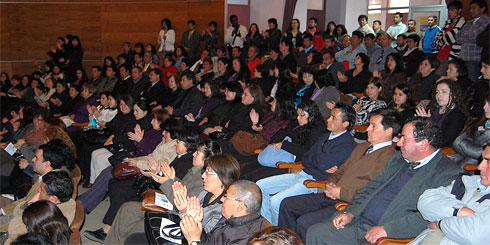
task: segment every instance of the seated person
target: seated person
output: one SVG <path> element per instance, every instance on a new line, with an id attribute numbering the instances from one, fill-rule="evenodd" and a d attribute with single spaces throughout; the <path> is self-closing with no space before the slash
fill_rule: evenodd
<path id="1" fill-rule="evenodd" d="M 48 200 L 39 200 L 29 205 L 25 210 L 22 215 L 22 219 L 27 228 L 28 232 L 37 232 L 48 235 L 48 236 L 54 244 L 69 244 L 71 232 L 68 220 L 61 209 L 62 207 L 62 203 L 58 206 L 52 202 Z M 72 210 L 75 208 L 73 205 Z"/>
<path id="2" fill-rule="evenodd" d="M 200 142 L 197 150 L 193 156 L 193 166 L 182 179 L 175 176 L 175 169 L 162 164 L 161 167 L 165 177 L 164 181 L 160 185 L 160 190 L 174 206 L 174 203 L 173 183 L 180 181 L 182 185 L 186 187 L 188 196 L 196 196 L 204 190 L 204 185 L 202 179 L 202 173 L 205 163 L 209 157 L 216 155 L 221 154 L 221 148 L 217 142 L 210 141 Z M 144 217 L 145 211 L 141 211 L 141 202 L 130 201 L 122 205 L 118 212 L 111 228 L 104 242 L 108 244 L 122 244 L 131 233 L 141 232 L 144 231 Z M 154 163 L 161 162 L 169 162 L 167 161 L 157 161 L 156 158 Z M 162 182 L 160 178 L 155 178 Z"/>
<path id="3" fill-rule="evenodd" d="M 300 81 L 302 81 L 300 87 L 296 92 L 294 102 L 295 106 L 297 106 L 303 101 L 310 100 L 310 99 L 313 94 L 314 88 L 315 74 L 311 68 L 306 67 L 302 69 L 301 73 L 302 75 Z"/>
<path id="4" fill-rule="evenodd" d="M 352 32 L 351 43 L 352 44 L 340 51 L 335 53 L 335 58 L 337 61 L 342 63 L 347 62 L 348 66 L 349 69 L 353 69 L 355 67 L 354 64 L 355 57 L 360 53 L 362 53 L 366 54 L 367 52 L 366 48 L 362 45 L 364 37 L 364 34 L 360 31 L 357 30 Z"/>
<path id="5" fill-rule="evenodd" d="M 9 220 L 16 214 L 18 210 L 35 196 L 38 192 L 44 175 L 53 170 L 63 170 L 68 171 L 74 168 L 73 156 L 70 148 L 60 139 L 55 139 L 39 147 L 33 160 L 34 164 L 34 171 L 40 175 L 38 180 L 31 188 L 26 196 L 14 202 L 1 207 L 0 226 L 0 232 L 6 232 L 8 227 Z"/>
<path id="6" fill-rule="evenodd" d="M 275 226 L 270 226 L 259 232 L 255 234 L 249 240 L 248 244 L 252 245 L 261 244 L 279 244 L 298 245 L 302 245 L 301 239 L 294 232 L 289 229 L 283 227 Z"/>
<path id="7" fill-rule="evenodd" d="M 389 108 L 393 108 L 399 113 L 402 125 L 406 120 L 414 115 L 415 111 L 415 104 L 413 100 L 413 92 L 411 86 L 406 83 L 401 83 L 394 86 L 393 92 L 390 103 L 388 105 Z"/>
<path id="8" fill-rule="evenodd" d="M 366 88 L 366 83 L 370 78 L 372 74 L 368 69 L 370 59 L 365 53 L 360 53 L 355 56 L 353 63 L 354 68 L 347 71 L 345 75 L 339 71 L 337 75 L 340 82 L 339 87 L 340 91 L 345 94 L 351 94 L 355 92 L 359 93 L 363 93 Z"/>
<path id="9" fill-rule="evenodd" d="M 488 94 L 485 103 L 484 110 L 485 118 L 475 119 L 467 124 L 462 134 L 457 137 L 452 144 L 453 149 L 455 150 L 457 154 L 453 155 L 455 157 L 455 161 L 461 166 L 465 164 L 477 164 L 477 160 L 480 156 L 483 150 L 480 146 L 490 139 L 490 97 Z"/>
<path id="10" fill-rule="evenodd" d="M 32 197 L 32 199 L 25 201 L 16 207 L 13 217 L 10 217 L 10 221 L 8 225 L 8 230 L 9 240 L 11 241 L 15 239 L 20 235 L 28 231 L 26 225 L 23 221 L 23 212 L 27 210 L 32 203 L 35 203 L 40 200 L 44 200 L 49 201 L 56 205 L 61 211 L 70 224 L 73 220 L 75 215 L 75 209 L 76 203 L 72 198 L 74 186 L 72 181 L 68 173 L 62 170 L 61 170 L 47 172 L 43 177 L 37 194 Z"/>
<path id="11" fill-rule="evenodd" d="M 382 80 L 383 88 L 383 92 L 381 96 L 386 99 L 390 97 L 392 92 L 395 85 L 401 83 L 406 83 L 407 80 L 405 70 L 400 55 L 396 53 L 392 53 L 387 56 L 385 64 L 385 69 L 380 72 L 376 69 L 373 73 L 373 77 L 379 78 Z"/>
<path id="12" fill-rule="evenodd" d="M 355 195 L 345 210 L 335 214 L 329 219 L 313 225 L 307 230 L 306 244 L 323 244 L 328 243 L 343 244 L 375 243 L 380 237 L 406 238 L 415 236 L 425 229 L 428 224 L 417 211 L 417 198 L 427 189 L 434 188 L 448 184 L 457 177 L 460 171 L 453 161 L 449 160 L 439 149 L 442 135 L 441 130 L 428 118 L 415 117 L 407 122 L 402 129 L 401 138 L 397 144 L 401 149 L 401 153 L 396 152 L 377 176 Z"/>
<path id="13" fill-rule="evenodd" d="M 350 202 L 356 193 L 379 174 L 395 151 L 391 139 L 398 134 L 401 128 L 400 119 L 398 113 L 392 109 L 379 109 L 371 113 L 370 118 L 370 125 L 367 130 L 368 134 L 367 143 L 362 143 L 357 146 L 343 165 L 328 178 L 324 193 L 300 195 L 286 198 L 282 201 L 280 209 L 278 225 L 284 227 L 291 229 L 298 234 L 303 241 L 306 241 L 306 231 L 310 226 L 330 217 L 336 212 L 335 204 L 343 201 Z"/>
<path id="14" fill-rule="evenodd" d="M 327 124 L 327 129 L 331 132 L 321 135 L 317 140 L 301 158 L 304 168 L 301 172 L 274 176 L 259 180 L 256 184 L 261 188 L 263 201 L 261 210 L 262 216 L 272 224 L 277 226 L 280 205 L 282 200 L 287 197 L 309 193 L 311 193 L 315 190 L 307 188 L 303 185 L 303 181 L 309 179 L 321 180 L 326 179 L 340 167 L 350 155 L 356 145 L 352 137 L 348 132 L 353 124 L 355 115 L 352 107 L 344 103 L 337 103 L 331 114 Z M 301 114 L 297 117 L 301 120 Z"/>
<path id="15" fill-rule="evenodd" d="M 488 242 L 490 238 L 488 231 L 490 227 L 489 219 L 490 211 L 490 201 L 488 197 L 490 193 L 490 148 L 489 141 L 484 147 L 482 154 L 482 160 L 479 165 L 480 175 L 463 175 L 455 180 L 449 185 L 427 190 L 421 195 L 418 201 L 417 207 L 423 217 L 430 222 L 427 229 L 420 234 L 411 244 L 418 244 L 422 243 L 433 244 L 484 244 Z"/>
<path id="16" fill-rule="evenodd" d="M 413 75 L 409 81 L 410 84 L 415 87 L 416 95 L 416 100 L 429 100 L 431 96 L 431 92 L 434 85 L 439 78 L 435 71 L 438 69 L 440 64 L 438 59 L 434 55 L 430 54 L 426 54 L 420 64 L 417 73 Z"/>
<path id="17" fill-rule="evenodd" d="M 189 71 L 182 72 L 182 79 L 180 83 L 182 90 L 179 95 L 177 99 L 169 106 L 165 107 L 169 114 L 175 116 L 182 116 L 186 115 L 199 105 L 203 95 L 195 86 L 197 82 L 196 78 L 193 72 Z"/>
<path id="18" fill-rule="evenodd" d="M 436 89 L 432 93 L 433 98 L 427 110 L 423 107 L 417 107 L 416 112 L 416 116 L 428 117 L 441 128 L 443 134 L 442 138 L 441 147 L 450 146 L 462 130 L 464 127 L 467 114 L 466 106 L 462 103 L 462 98 L 459 87 L 454 81 L 447 79 L 437 82 Z"/>
<path id="19" fill-rule="evenodd" d="M 243 244 L 255 233 L 265 228 L 264 223 L 264 219 L 260 216 L 261 196 L 261 191 L 255 183 L 243 180 L 238 180 L 231 185 L 221 199 L 223 203 L 222 212 L 223 218 L 217 223 L 212 231 L 208 233 L 202 233 L 202 224 L 200 220 L 195 219 L 189 215 L 185 215 L 181 222 L 181 226 L 182 232 L 189 244 L 193 242 L 204 244 L 220 244 L 224 245 L 239 244 Z"/>
<path id="20" fill-rule="evenodd" d="M 335 84 L 333 80 L 328 78 L 327 76 L 321 76 L 316 79 L 315 78 L 313 95 L 310 98 L 310 100 L 314 101 L 317 105 L 323 118 L 327 118 L 331 116 L 330 115 L 331 110 L 326 106 L 326 101 L 333 102 L 340 102 L 340 96 L 339 91 L 335 88 Z"/>

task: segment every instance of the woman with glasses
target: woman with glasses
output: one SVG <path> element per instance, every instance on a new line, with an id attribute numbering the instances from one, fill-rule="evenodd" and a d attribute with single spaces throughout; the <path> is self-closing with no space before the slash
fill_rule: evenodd
<path id="1" fill-rule="evenodd" d="M 102 243 L 107 235 L 119 209 L 124 203 L 131 201 L 141 201 L 137 191 L 141 191 L 135 180 L 136 178 L 120 181 L 113 180 L 109 184 L 109 195 L 111 204 L 102 221 L 104 223 L 104 227 L 94 231 L 85 231 L 84 235 L 89 239 L 95 241 Z M 153 175 L 162 173 L 160 165 L 167 164 L 175 169 L 175 176 L 179 178 L 183 178 L 188 170 L 192 168 L 192 164 L 193 154 L 197 148 L 199 140 L 199 135 L 197 131 L 192 128 L 185 128 L 184 130 L 177 132 L 177 139 L 175 147 L 177 156 L 170 164 L 161 162 L 162 163 L 156 163 L 151 157 L 149 160 L 149 171 L 142 171 L 142 175 L 149 177 Z"/>

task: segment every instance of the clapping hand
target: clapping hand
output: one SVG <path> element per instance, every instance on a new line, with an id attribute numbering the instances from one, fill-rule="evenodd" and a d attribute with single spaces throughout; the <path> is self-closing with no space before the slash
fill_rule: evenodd
<path id="1" fill-rule="evenodd" d="M 161 170 L 167 178 L 174 180 L 176 175 L 175 170 L 172 166 L 171 168 L 167 162 L 163 162 L 160 164 Z"/>
<path id="2" fill-rule="evenodd" d="M 421 107 L 417 107 L 416 110 L 416 116 L 425 117 L 429 117 L 429 118 L 431 117 L 431 113 L 430 109 L 426 110 L 424 109 L 426 108 Z"/>
<path id="3" fill-rule="evenodd" d="M 133 132 L 128 132 L 129 139 L 133 140 L 134 141 L 139 142 L 143 139 L 144 135 L 144 130 L 142 130 L 139 124 L 136 124 L 135 128 L 133 129 L 135 130 L 133 134 Z"/>
<path id="4" fill-rule="evenodd" d="M 187 210 L 188 203 L 187 190 L 186 186 L 183 186 L 180 181 L 179 183 L 177 180 L 172 186 L 174 197 L 174 203 L 177 209 L 181 212 L 183 212 Z"/>
<path id="5" fill-rule="evenodd" d="M 201 221 L 202 221 L 203 217 L 203 208 L 201 207 L 199 199 L 196 197 L 192 197 L 188 199 L 186 214 L 192 216 L 196 222 Z"/>
<path id="6" fill-rule="evenodd" d="M 198 222 L 195 221 L 192 216 L 188 215 L 184 215 L 180 223 L 181 230 L 184 236 L 185 237 L 189 244 L 194 241 L 200 241 L 203 228 L 202 226 L 202 222 L 198 221 Z"/>

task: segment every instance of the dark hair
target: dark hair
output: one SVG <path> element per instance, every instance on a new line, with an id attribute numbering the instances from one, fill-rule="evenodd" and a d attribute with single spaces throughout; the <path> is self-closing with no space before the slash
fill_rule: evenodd
<path id="1" fill-rule="evenodd" d="M 126 95 L 121 95 L 119 99 L 119 100 L 124 102 L 132 111 L 134 103 L 134 98 L 133 100 L 132 96 Z"/>
<path id="2" fill-rule="evenodd" d="M 403 14 L 401 12 L 397 12 L 396 11 L 395 16 L 398 15 L 402 20 L 403 18 Z"/>
<path id="3" fill-rule="evenodd" d="M 147 111 L 147 112 L 151 109 L 149 105 L 149 104 L 146 99 L 142 99 L 138 101 L 134 104 L 136 105 L 143 111 Z"/>
<path id="4" fill-rule="evenodd" d="M 158 68 L 153 68 L 149 71 L 151 72 L 155 73 L 154 74 L 159 76 L 160 79 L 162 76 L 162 71 Z"/>
<path id="5" fill-rule="evenodd" d="M 404 64 L 401 57 L 398 53 L 391 53 L 387 55 L 385 65 L 385 69 L 386 71 L 390 71 L 388 67 L 388 60 L 390 56 L 395 61 L 396 65 L 394 70 L 392 71 L 395 72 L 405 72 L 404 65 Z"/>
<path id="6" fill-rule="evenodd" d="M 462 2 L 458 0 L 453 0 L 455 1 L 451 1 L 447 6 L 447 9 L 451 9 L 451 8 L 459 10 L 459 9 L 463 9 L 463 4 Z"/>
<path id="7" fill-rule="evenodd" d="M 205 160 L 205 166 L 206 166 L 214 170 L 218 176 L 223 186 L 223 194 L 228 189 L 231 184 L 239 179 L 240 175 L 240 165 L 236 159 L 232 156 L 228 154 L 221 154 L 217 155 L 211 156 Z"/>
<path id="8" fill-rule="evenodd" d="M 260 64 L 256 67 L 256 71 L 260 73 L 262 78 L 267 78 L 269 75 L 269 67 L 265 64 Z"/>
<path id="9" fill-rule="evenodd" d="M 416 24 L 416 20 L 414 19 L 409 19 L 407 22 L 407 23 L 412 21 L 412 23 L 413 21 L 415 25 Z"/>
<path id="10" fill-rule="evenodd" d="M 254 234 L 249 240 L 247 244 L 252 245 L 258 243 L 265 245 L 274 245 L 278 244 L 285 245 L 303 245 L 300 237 L 291 230 L 287 228 L 276 226 L 270 226 L 261 231 Z"/>
<path id="11" fill-rule="evenodd" d="M 53 245 L 55 244 L 49 237 L 42 233 L 36 232 L 28 232 L 16 238 L 11 244 L 14 245 L 37 244 L 38 245 Z"/>
<path id="12" fill-rule="evenodd" d="M 275 101 L 276 99 L 275 109 L 274 113 L 275 113 L 278 119 L 283 120 L 294 121 L 296 117 L 296 112 L 295 107 L 293 102 L 290 98 L 283 96 L 276 96 Z"/>
<path id="13" fill-rule="evenodd" d="M 388 128 L 392 128 L 393 129 L 392 136 L 393 137 L 397 135 L 401 130 L 402 127 L 400 115 L 396 110 L 389 108 L 380 108 L 370 113 L 370 118 L 377 115 L 382 116 L 381 124 L 382 124 L 384 129 L 387 130 Z"/>
<path id="14" fill-rule="evenodd" d="M 167 18 L 163 18 L 165 19 L 162 19 L 161 24 L 162 27 L 165 22 L 166 27 L 167 25 L 168 30 L 172 29 L 171 25 L 171 21 Z M 162 28 L 163 30 L 163 27 Z"/>
<path id="15" fill-rule="evenodd" d="M 245 89 L 249 89 L 249 91 L 251 95 L 254 99 L 254 102 L 251 104 L 258 105 L 263 112 L 265 112 L 269 110 L 270 106 L 265 101 L 265 97 L 262 90 L 260 86 L 255 84 L 248 84 Z"/>
<path id="16" fill-rule="evenodd" d="M 488 6 L 486 1 L 484 0 L 473 0 L 470 2 L 470 6 L 471 4 L 475 4 L 479 5 L 479 8 L 485 8 L 484 14 L 485 12 L 486 14 L 488 10 Z"/>
<path id="17" fill-rule="evenodd" d="M 342 116 L 341 114 L 342 120 L 342 122 L 349 122 L 349 127 L 348 125 L 347 130 L 351 130 L 354 125 L 355 125 L 356 117 L 356 113 L 353 107 L 350 105 L 346 103 L 342 102 L 339 102 L 335 104 L 334 108 L 336 108 L 342 111 Z"/>
<path id="18" fill-rule="evenodd" d="M 204 83 L 209 85 L 211 92 L 211 97 L 215 97 L 215 98 L 220 96 L 220 87 L 221 85 L 219 81 L 217 80 L 208 80 Z"/>
<path id="19" fill-rule="evenodd" d="M 367 33 L 365 37 L 366 40 L 368 38 L 373 40 L 377 38 L 376 37 L 373 33 Z"/>
<path id="20" fill-rule="evenodd" d="M 363 70 L 367 70 L 369 66 L 370 61 L 370 57 L 364 53 L 359 53 L 355 56 L 359 56 L 361 60 L 361 61 L 363 64 Z"/>
<path id="21" fill-rule="evenodd" d="M 436 70 L 439 68 L 440 64 L 439 60 L 437 59 L 436 55 L 431 54 L 428 54 L 424 55 L 424 57 L 422 61 L 425 60 L 427 60 L 431 66 L 431 68 L 434 68 Z"/>
<path id="22" fill-rule="evenodd" d="M 411 39 L 412 40 L 416 43 L 418 44 L 420 41 L 420 36 L 417 34 L 410 34 L 412 35 L 408 35 L 407 38 L 407 39 Z"/>
<path id="23" fill-rule="evenodd" d="M 382 23 L 380 20 L 379 20 L 374 20 L 373 23 L 377 22 L 381 27 Z"/>
<path id="24" fill-rule="evenodd" d="M 450 59 L 449 64 L 453 64 L 456 68 L 458 73 L 458 80 L 461 79 L 467 78 L 468 76 L 468 70 L 466 66 L 464 61 L 458 58 L 455 58 L 451 60 Z"/>
<path id="25" fill-rule="evenodd" d="M 238 200 L 243 201 L 246 207 L 247 214 L 259 213 L 261 208 L 262 200 L 262 194 L 261 190 L 258 185 L 251 181 L 245 180 L 238 180 L 231 184 L 235 187 L 233 193 Z"/>
<path id="26" fill-rule="evenodd" d="M 404 109 L 413 108 L 415 104 L 413 98 L 414 100 L 414 94 L 410 85 L 406 83 L 400 83 L 396 85 L 393 88 L 392 94 L 394 94 L 396 89 L 398 89 L 404 93 L 407 97 L 407 98 L 406 102 L 402 105 L 400 107 Z M 393 99 L 393 95 L 390 99 L 390 103 L 389 106 L 392 107 L 396 107 L 396 105 Z"/>
<path id="27" fill-rule="evenodd" d="M 201 150 L 202 147 L 202 152 L 205 160 L 211 156 L 217 155 L 222 153 L 222 150 L 220 144 L 216 141 L 209 140 L 205 140 L 205 141 L 200 142 L 197 149 L 200 150 Z"/>
<path id="28" fill-rule="evenodd" d="M 46 185 L 46 191 L 49 196 L 56 196 L 61 203 L 63 203 L 71 199 L 74 191 L 74 185 L 68 173 L 64 171 L 50 171 L 43 176 L 42 180 Z"/>
<path id="29" fill-rule="evenodd" d="M 316 83 L 318 86 L 320 88 L 332 86 L 335 86 L 335 81 L 327 74 L 323 75 L 320 75 L 315 79 Z"/>
<path id="30" fill-rule="evenodd" d="M 236 94 L 235 98 L 233 102 L 234 103 L 241 103 L 241 97 L 243 93 L 243 88 L 237 81 L 234 81 L 226 83 L 225 88 L 232 92 L 235 92 Z"/>
<path id="31" fill-rule="evenodd" d="M 459 86 L 455 81 L 448 79 L 443 79 L 434 84 L 433 88 L 432 89 L 432 98 L 430 106 L 432 112 L 436 110 L 436 90 L 438 85 L 443 83 L 447 84 L 450 90 L 450 95 L 449 102 L 444 113 L 448 113 L 450 109 L 457 108 L 467 116 L 468 116 L 468 112 L 467 111 L 466 106 L 464 103 L 464 98 L 461 93 L 461 90 Z"/>
<path id="32" fill-rule="evenodd" d="M 340 24 L 338 25 L 337 25 L 335 30 L 334 35 L 335 36 L 338 38 L 342 37 L 343 35 L 347 34 L 347 30 L 345 26 L 346 25 Z M 342 32 L 340 36 L 338 35 L 337 34 L 337 29 L 340 28 L 341 28 Z"/>
<path id="33" fill-rule="evenodd" d="M 291 31 L 292 30 L 291 23 L 292 25 L 292 21 L 296 21 L 298 24 L 298 32 L 300 29 L 300 20 L 298 18 L 294 18 L 292 19 L 291 19 L 288 29 L 288 31 Z"/>
<path id="34" fill-rule="evenodd" d="M 230 17 L 230 21 L 232 21 L 235 17 L 238 21 L 238 19 L 237 15 L 231 15 Z"/>
<path id="35" fill-rule="evenodd" d="M 52 169 L 60 169 L 64 166 L 70 170 L 74 170 L 74 159 L 72 150 L 69 147 L 62 139 L 53 139 L 47 143 L 40 146 L 39 149 L 43 150 L 43 157 L 44 161 L 49 161 Z"/>
<path id="36" fill-rule="evenodd" d="M 187 152 L 193 152 L 198 149 L 197 148 L 199 141 L 199 134 L 197 130 L 193 127 L 185 127 L 184 129 L 176 132 L 177 138 L 177 140 L 183 141 L 187 149 Z"/>
<path id="37" fill-rule="evenodd" d="M 468 136 L 474 136 L 479 126 L 483 126 L 488 119 L 485 117 L 485 113 L 483 108 L 486 102 L 490 103 L 490 85 L 487 81 L 483 80 L 477 80 L 474 85 L 469 88 L 466 95 L 466 106 L 468 109 L 470 117 L 462 132 L 466 132 Z"/>
<path id="38" fill-rule="evenodd" d="M 217 28 L 218 24 L 216 21 L 212 21 L 208 23 L 210 24 L 207 26 L 212 26 L 216 28 Z"/>
<path id="39" fill-rule="evenodd" d="M 308 19 L 311 20 L 312 20 L 316 23 L 318 23 L 318 22 L 317 18 L 313 17 L 312 17 Z"/>
<path id="40" fill-rule="evenodd" d="M 188 23 L 187 24 L 197 25 L 195 24 L 197 23 L 193 20 L 190 20 L 186 22 Z"/>
<path id="41" fill-rule="evenodd" d="M 77 47 L 81 48 L 82 46 L 82 44 L 79 36 L 74 36 L 72 40 L 70 42 L 71 44 L 74 40 L 78 41 L 78 43 Z"/>
<path id="42" fill-rule="evenodd" d="M 313 41 L 313 35 L 309 33 L 305 33 L 307 34 L 304 34 L 303 38 L 304 40 L 307 39 L 311 41 Z"/>
<path id="43" fill-rule="evenodd" d="M 257 24 L 255 23 L 251 23 L 253 24 L 250 24 L 248 31 L 248 33 L 251 33 L 251 27 L 254 26 L 256 27 L 256 33 L 260 33 L 260 30 Z"/>
<path id="44" fill-rule="evenodd" d="M 40 200 L 29 205 L 24 211 L 22 215 L 22 219 L 27 228 L 28 232 L 38 232 L 46 235 L 52 240 L 54 244 L 69 244 L 70 237 L 71 233 L 67 219 L 56 205 L 49 201 L 45 200 Z"/>
<path id="45" fill-rule="evenodd" d="M 373 77 L 367 81 L 366 86 L 366 87 L 370 84 L 372 84 L 376 86 L 377 88 L 381 88 L 384 89 L 382 80 L 381 79 L 376 77 Z M 382 97 L 382 91 L 380 91 L 378 96 L 378 100 L 382 100 L 384 98 L 380 98 Z"/>
<path id="46" fill-rule="evenodd" d="M 398 35 L 397 38 L 399 37 L 403 39 L 404 40 L 408 39 L 407 38 L 407 36 L 403 34 L 402 35 Z"/>
<path id="47" fill-rule="evenodd" d="M 245 59 L 241 57 L 236 57 L 232 59 L 235 60 L 237 60 L 239 62 L 240 66 L 240 72 L 239 70 L 238 75 L 236 78 L 236 80 L 245 79 L 250 79 L 250 71 L 247 64 Z M 236 72 L 235 70 L 234 72 Z"/>
<path id="48" fill-rule="evenodd" d="M 410 123 L 414 126 L 413 133 L 414 138 L 417 143 L 425 139 L 427 139 L 432 147 L 436 149 L 440 148 L 442 141 L 442 132 L 440 128 L 434 123 L 433 123 L 431 119 L 426 117 L 412 117 L 406 121 L 406 124 Z"/>
<path id="49" fill-rule="evenodd" d="M 315 102 L 311 100 L 305 100 L 307 101 L 302 101 L 298 106 L 297 108 L 302 110 L 303 111 L 308 113 L 308 123 L 302 127 L 301 127 L 299 132 L 298 135 L 299 135 L 297 143 L 301 144 L 305 144 L 311 135 L 312 131 L 311 133 L 312 128 L 316 127 L 316 126 L 324 124 L 323 118 L 316 103 L 317 102 Z"/>
<path id="50" fill-rule="evenodd" d="M 335 36 L 329 34 L 325 34 L 323 38 L 325 40 L 330 40 L 331 42 L 335 42 Z"/>
<path id="51" fill-rule="evenodd" d="M 184 128 L 181 123 L 177 120 L 173 118 L 170 118 L 161 123 L 160 127 L 162 131 L 165 131 L 169 133 L 171 138 L 174 139 L 178 138 L 177 137 L 177 132 L 184 130 Z"/>
<path id="52" fill-rule="evenodd" d="M 288 51 L 291 52 L 292 52 L 293 48 L 293 45 L 291 40 L 287 39 L 282 39 L 280 43 L 283 44 L 288 47 Z"/>
<path id="53" fill-rule="evenodd" d="M 322 62 L 322 55 L 319 51 L 315 50 L 313 50 L 310 52 L 312 55 L 312 63 L 309 65 L 321 64 Z"/>
<path id="54" fill-rule="evenodd" d="M 274 24 L 275 27 L 273 28 L 276 29 L 278 28 L 277 19 L 275 18 L 269 18 L 268 21 L 268 23 L 270 23 Z"/>
<path id="55" fill-rule="evenodd" d="M 185 77 L 189 80 L 191 80 L 194 86 L 196 84 L 197 80 L 193 72 L 189 70 L 187 70 L 185 71 L 181 74 L 182 79 L 184 77 Z"/>
<path id="56" fill-rule="evenodd" d="M 188 53 L 186 49 L 185 50 L 184 46 L 180 45 L 181 46 L 177 46 L 176 49 L 180 49 L 182 53 L 182 56 L 187 57 L 188 57 Z"/>
<path id="57" fill-rule="evenodd" d="M 368 16 L 367 16 L 363 14 L 358 16 L 358 21 L 362 19 L 363 17 L 366 21 L 367 23 L 368 20 Z"/>

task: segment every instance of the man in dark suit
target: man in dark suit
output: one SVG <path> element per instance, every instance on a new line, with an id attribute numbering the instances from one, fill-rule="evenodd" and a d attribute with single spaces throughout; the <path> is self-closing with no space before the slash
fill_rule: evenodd
<path id="1" fill-rule="evenodd" d="M 182 36 L 181 45 L 185 48 L 188 53 L 190 58 L 196 58 L 197 56 L 197 49 L 198 51 L 201 36 L 200 35 L 195 29 L 196 24 L 194 20 L 189 20 L 187 23 L 188 30 L 184 32 Z"/>
<path id="2" fill-rule="evenodd" d="M 132 79 L 132 83 L 129 88 L 128 91 L 132 98 L 136 101 L 140 99 L 143 92 L 144 91 L 149 87 L 149 83 L 147 79 L 143 75 L 143 70 L 141 67 L 137 66 L 132 68 L 131 73 Z"/>
<path id="3" fill-rule="evenodd" d="M 180 82 L 182 90 L 179 95 L 175 102 L 170 106 L 165 107 L 169 114 L 175 116 L 179 116 L 181 117 L 186 115 L 197 107 L 201 101 L 203 96 L 202 92 L 198 90 L 196 86 L 197 80 L 193 72 L 189 71 L 183 72 L 181 82 Z"/>
<path id="4" fill-rule="evenodd" d="M 368 142 L 364 143 L 358 144 L 350 156 L 340 168 L 328 178 L 324 193 L 306 194 L 287 198 L 282 201 L 280 209 L 278 226 L 285 227 L 291 229 L 297 233 L 304 242 L 306 239 L 306 231 L 310 226 L 330 217 L 336 212 L 335 204 L 339 202 L 350 202 L 357 192 L 361 189 L 381 171 L 396 150 L 392 143 L 392 138 L 399 133 L 401 127 L 400 118 L 398 112 L 393 109 L 384 108 L 371 112 L 370 117 L 370 125 L 367 130 Z"/>
<path id="5" fill-rule="evenodd" d="M 326 51 L 323 55 L 323 63 L 320 65 L 318 73 L 318 77 L 324 76 L 328 76 L 329 80 L 334 82 L 336 88 L 339 88 L 339 84 L 340 82 L 337 74 L 340 72 L 345 75 L 345 66 L 341 63 L 335 60 L 335 54 L 333 50 L 334 49 L 331 49 Z"/>
<path id="6" fill-rule="evenodd" d="M 419 44 L 420 38 L 417 34 L 412 34 L 407 37 L 407 51 L 403 54 L 402 59 L 405 65 L 407 78 L 408 77 L 412 77 L 418 70 L 419 64 L 421 63 L 424 56 L 423 51 L 418 48 Z"/>
<path id="7" fill-rule="evenodd" d="M 161 81 L 162 71 L 158 68 L 154 68 L 150 70 L 149 77 L 150 86 L 143 92 L 142 96 L 146 99 L 149 104 L 158 104 L 160 101 L 165 91 L 165 85 Z"/>
<path id="8" fill-rule="evenodd" d="M 126 94 L 130 92 L 129 88 L 133 85 L 133 80 L 131 76 L 131 70 L 129 64 L 126 64 L 119 67 L 119 73 L 121 77 L 121 79 L 114 88 L 113 91 L 114 94 L 119 95 Z"/>
<path id="9" fill-rule="evenodd" d="M 303 41 L 304 47 L 302 51 L 298 52 L 297 57 L 297 61 L 298 67 L 304 68 L 306 66 L 307 60 L 308 55 L 313 51 L 318 51 L 318 49 L 317 48 L 313 46 L 313 35 L 309 34 L 305 34 L 303 37 Z"/>
<path id="10" fill-rule="evenodd" d="M 395 153 L 380 174 L 366 185 L 352 200 L 344 211 L 339 212 L 327 221 L 316 224 L 310 227 L 307 232 L 307 244 L 346 244 L 375 243 L 379 238 L 386 237 L 403 238 L 415 236 L 425 229 L 428 223 L 417 210 L 418 197 L 427 189 L 438 187 L 442 185 L 447 185 L 458 176 L 460 170 L 455 163 L 446 157 L 439 148 L 442 138 L 441 130 L 429 118 L 415 117 L 404 125 L 398 145 L 401 149 L 401 153 Z"/>
<path id="11" fill-rule="evenodd" d="M 88 79 L 88 84 L 92 84 L 95 87 L 99 85 L 103 80 L 102 74 L 102 69 L 100 66 L 96 65 L 95 65 L 91 67 L 91 71 L 92 77 Z M 80 87 L 83 84 L 79 84 Z"/>

